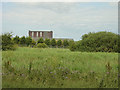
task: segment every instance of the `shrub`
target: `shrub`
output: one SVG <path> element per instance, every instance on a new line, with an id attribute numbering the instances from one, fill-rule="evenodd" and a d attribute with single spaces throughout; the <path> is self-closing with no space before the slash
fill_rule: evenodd
<path id="1" fill-rule="evenodd" d="M 20 39 L 19 36 L 16 35 L 13 39 L 14 43 L 19 44 Z"/>
<path id="2" fill-rule="evenodd" d="M 40 38 L 37 43 L 44 43 L 44 42 L 43 38 Z"/>
<path id="3" fill-rule="evenodd" d="M 74 42 L 75 41 L 71 40 L 68 42 L 69 44 L 70 47 Z"/>
<path id="4" fill-rule="evenodd" d="M 48 39 L 46 38 L 44 42 L 45 42 L 46 45 L 50 46 L 50 39 Z"/>
<path id="5" fill-rule="evenodd" d="M 32 44 L 31 42 L 32 47 L 36 45 L 36 41 L 32 40 Z"/>
<path id="6" fill-rule="evenodd" d="M 77 41 L 76 49 L 77 48 L 76 50 L 82 51 L 93 52 L 118 52 L 118 35 L 111 32 L 98 32 L 96 33 L 89 33 L 82 36 L 82 41 L 81 39 L 78 43 Z"/>
<path id="7" fill-rule="evenodd" d="M 9 33 L 5 34 L 3 34 L 2 37 L 2 50 L 15 50 L 17 47 L 17 45 L 15 45 L 11 38 L 12 35 Z"/>
<path id="8" fill-rule="evenodd" d="M 73 42 L 70 46 L 70 50 L 73 51 L 77 50 L 76 49 L 76 44 L 74 43 Z"/>
<path id="9" fill-rule="evenodd" d="M 51 44 L 54 48 L 56 45 L 56 40 L 54 39 L 51 40 Z"/>
<path id="10" fill-rule="evenodd" d="M 20 38 L 20 43 L 21 45 L 25 45 L 26 44 L 26 40 L 25 36 L 24 36 Z"/>
<path id="11" fill-rule="evenodd" d="M 28 46 L 32 44 L 32 38 L 30 37 L 26 37 L 26 45 Z"/>
<path id="12" fill-rule="evenodd" d="M 64 40 L 63 43 L 63 44 L 64 47 L 68 47 L 69 45 L 69 44 L 68 40 Z"/>
<path id="13" fill-rule="evenodd" d="M 39 48 L 47 48 L 47 45 L 44 43 L 38 43 L 37 46 Z"/>
<path id="14" fill-rule="evenodd" d="M 57 41 L 57 46 L 60 47 L 62 45 L 62 41 L 60 40 Z"/>

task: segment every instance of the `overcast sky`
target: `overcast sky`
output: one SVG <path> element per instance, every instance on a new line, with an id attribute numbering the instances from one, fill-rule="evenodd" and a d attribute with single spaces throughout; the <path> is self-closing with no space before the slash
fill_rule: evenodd
<path id="1" fill-rule="evenodd" d="M 31 30 L 39 30 L 37 31 L 44 30 L 52 30 L 54 35 L 52 36 L 55 38 L 72 38 L 75 40 L 80 40 L 82 35 L 90 32 L 107 31 L 118 33 L 118 9 L 117 2 L 115 3 L 111 2 L 89 2 L 91 3 L 85 2 L 68 2 L 64 3 L 60 2 L 55 3 L 49 2 L 51 3 L 45 2 L 25 2 L 16 2 L 18 3 L 12 2 L 6 2 L 2 3 L 2 27 L 2 33 L 11 32 L 13 32 L 14 35 L 23 36 L 28 36 L 28 31 Z"/>

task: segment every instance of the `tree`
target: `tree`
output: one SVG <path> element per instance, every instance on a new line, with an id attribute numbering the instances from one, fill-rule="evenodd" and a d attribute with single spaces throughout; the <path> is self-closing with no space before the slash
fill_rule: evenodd
<path id="1" fill-rule="evenodd" d="M 118 52 L 118 35 L 111 32 L 98 32 L 96 33 L 89 33 L 82 36 L 82 40 L 81 40 L 78 42 L 77 43 L 76 47 L 78 48 L 76 50 L 82 51 L 93 52 Z"/>
<path id="2" fill-rule="evenodd" d="M 12 34 L 10 33 L 5 33 L 7 34 L 3 34 L 2 37 L 2 50 L 15 50 L 17 46 L 15 45 L 11 38 L 12 36 Z"/>
<path id="3" fill-rule="evenodd" d="M 16 35 L 13 39 L 14 43 L 19 44 L 20 39 L 19 36 Z"/>
<path id="4" fill-rule="evenodd" d="M 48 39 L 46 38 L 44 42 L 45 42 L 46 45 L 50 46 L 50 39 Z"/>
<path id="5" fill-rule="evenodd" d="M 77 50 L 76 49 L 76 47 L 75 43 L 72 43 L 70 46 L 70 50 L 73 51 Z"/>
<path id="6" fill-rule="evenodd" d="M 32 43 L 31 43 L 33 46 L 36 45 L 36 41 L 32 40 Z"/>
<path id="7" fill-rule="evenodd" d="M 25 36 L 24 36 L 20 38 L 20 43 L 21 45 L 25 45 L 26 44 L 26 40 Z"/>
<path id="8" fill-rule="evenodd" d="M 32 38 L 30 37 L 26 37 L 26 42 L 27 46 L 28 46 L 32 44 Z"/>
<path id="9" fill-rule="evenodd" d="M 67 39 L 63 41 L 64 48 L 65 47 L 69 46 L 69 43 Z"/>
<path id="10" fill-rule="evenodd" d="M 44 43 L 44 41 L 42 37 L 38 40 L 37 44 L 38 43 Z"/>
<path id="11" fill-rule="evenodd" d="M 57 46 L 60 47 L 62 44 L 62 40 L 58 40 L 57 42 Z"/>
<path id="12" fill-rule="evenodd" d="M 54 39 L 51 40 L 51 44 L 54 48 L 56 45 L 56 40 Z"/>
<path id="13" fill-rule="evenodd" d="M 69 42 L 69 46 L 73 44 L 74 42 L 74 40 L 70 40 Z"/>

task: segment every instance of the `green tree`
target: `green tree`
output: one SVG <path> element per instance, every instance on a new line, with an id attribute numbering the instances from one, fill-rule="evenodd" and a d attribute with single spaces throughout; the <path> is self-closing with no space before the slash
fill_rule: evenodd
<path id="1" fill-rule="evenodd" d="M 26 37 L 26 42 L 27 46 L 28 46 L 32 44 L 32 38 L 30 37 Z"/>
<path id="2" fill-rule="evenodd" d="M 57 46 L 60 47 L 62 44 L 62 40 L 58 40 L 57 42 Z"/>
<path id="3" fill-rule="evenodd" d="M 69 46 L 73 44 L 74 42 L 74 40 L 70 40 L 69 42 Z"/>
<path id="4" fill-rule="evenodd" d="M 76 49 L 76 44 L 74 43 L 73 42 L 70 46 L 70 50 L 73 51 L 77 50 Z"/>
<path id="5" fill-rule="evenodd" d="M 56 40 L 54 39 L 51 40 L 51 44 L 54 48 L 56 45 Z"/>
<path id="6" fill-rule="evenodd" d="M 34 40 L 33 39 L 31 44 L 34 45 L 32 46 L 36 45 L 36 41 Z"/>
<path id="7" fill-rule="evenodd" d="M 16 35 L 13 39 L 14 43 L 19 44 L 20 39 L 19 36 Z"/>
<path id="8" fill-rule="evenodd" d="M 13 43 L 11 36 L 12 38 L 12 34 L 10 33 L 5 33 L 7 34 L 3 34 L 2 37 L 2 50 L 15 50 L 16 48 L 16 47 L 14 43 L 14 41 Z"/>
<path id="9" fill-rule="evenodd" d="M 79 41 L 76 46 L 77 46 L 77 50 L 81 51 L 96 52 L 117 52 L 118 50 L 118 35 L 111 32 L 99 32 L 95 33 L 89 33 L 82 36 L 82 40 Z"/>
<path id="10" fill-rule="evenodd" d="M 50 39 L 48 39 L 46 38 L 44 42 L 45 42 L 46 45 L 50 46 Z"/>
<path id="11" fill-rule="evenodd" d="M 38 43 L 44 43 L 44 41 L 42 37 L 38 40 L 37 44 Z"/>
<path id="12" fill-rule="evenodd" d="M 26 44 L 26 40 L 25 36 L 24 36 L 20 38 L 20 43 L 21 45 L 25 45 Z"/>
<path id="13" fill-rule="evenodd" d="M 67 39 L 63 41 L 64 48 L 65 47 L 69 46 L 69 43 Z"/>

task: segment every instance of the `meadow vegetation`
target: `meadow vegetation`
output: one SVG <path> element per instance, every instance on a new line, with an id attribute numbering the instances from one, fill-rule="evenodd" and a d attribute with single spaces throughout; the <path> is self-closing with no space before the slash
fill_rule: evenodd
<path id="1" fill-rule="evenodd" d="M 20 47 L 15 51 L 3 51 L 2 54 L 2 67 L 3 71 L 2 73 L 3 83 L 2 81 L 3 88 L 104 88 L 102 87 L 109 88 L 107 87 L 116 88 L 118 87 L 118 53 L 114 53 L 96 52 L 98 53 L 92 52 L 72 52 L 68 49 L 52 48 L 38 48 Z"/>
<path id="2" fill-rule="evenodd" d="M 76 41 L 70 40 L 72 41 L 66 40 L 57 40 L 53 39 L 51 40 L 46 38 L 45 41 L 42 37 L 37 41 L 33 41 L 31 37 L 26 37 L 24 36 L 20 38 L 19 36 L 12 37 L 12 34 L 8 33 L 9 34 L 3 34 L 0 38 L 2 38 L 2 40 L 0 44 L 0 46 L 2 45 L 2 77 L 3 83 L 2 81 L 3 88 L 117 88 L 118 86 L 118 56 L 120 45 L 119 46 L 120 40 L 120 36 L 116 34 L 109 32 L 99 32 L 95 33 L 89 33 L 82 36 L 82 40 Z"/>

